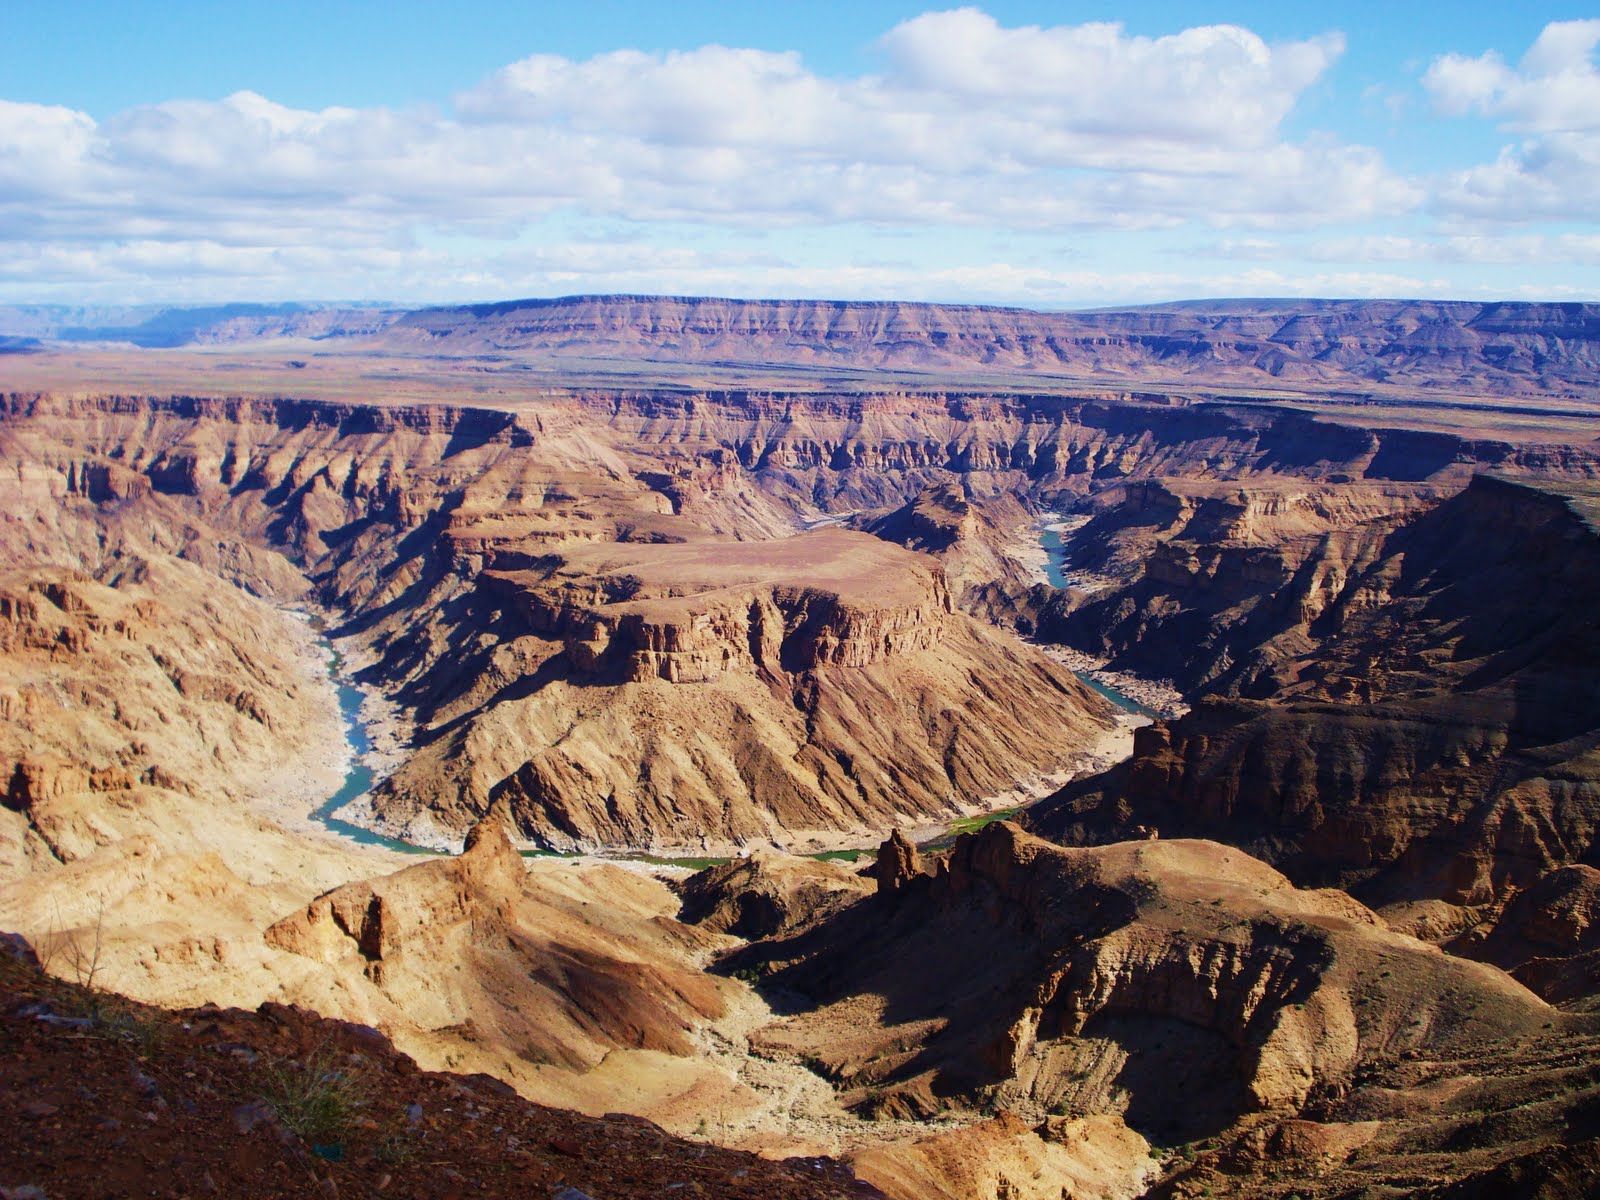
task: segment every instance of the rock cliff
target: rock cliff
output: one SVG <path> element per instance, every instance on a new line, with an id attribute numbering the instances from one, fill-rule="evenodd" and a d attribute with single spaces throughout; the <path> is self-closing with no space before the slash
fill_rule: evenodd
<path id="1" fill-rule="evenodd" d="M 755 301 L 692 297 L 579 296 L 428 309 L 406 314 L 384 332 L 384 345 L 431 353 L 483 353 L 704 364 L 710 362 L 816 367 L 1078 374 L 1308 381 L 1326 387 L 1398 382 L 1507 392 L 1533 388 L 1554 391 L 1593 385 L 1600 377 L 1600 309 L 1586 304 L 1459 303 L 1420 301 L 1211 301 L 1101 312 L 1053 313 L 975 306 L 813 301 Z"/>
<path id="2" fill-rule="evenodd" d="M 1049 1116 L 1119 1116 L 1145 1135 L 1168 1142 L 1214 1134 L 1250 1112 L 1294 1113 L 1318 1095 L 1338 1094 L 1370 1064 L 1402 1055 L 1447 1055 L 1483 1041 L 1538 1032 L 1553 1015 L 1540 1000 L 1501 973 L 1386 929 L 1379 917 L 1338 891 L 1300 891 L 1267 865 L 1217 843 L 1159 840 L 1085 849 L 1060 848 L 1000 822 L 959 841 L 948 858 L 865 899 L 732 955 L 730 966 L 764 965 L 772 986 L 805 994 L 803 1010 L 754 1035 L 761 1053 L 803 1056 L 860 1108 L 882 1113 L 959 1111 L 986 1103 L 1038 1122 Z"/>
<path id="3" fill-rule="evenodd" d="M 825 530 L 777 541 L 579 546 L 551 551 L 516 569 L 485 571 L 479 595 L 494 613 L 481 624 L 497 631 L 490 668 L 479 677 L 494 687 L 435 710 L 439 732 L 378 790 L 377 807 L 387 821 L 422 830 L 459 828 L 496 799 L 506 799 L 524 835 L 556 850 L 601 845 L 696 849 L 755 839 L 793 845 L 841 834 L 866 837 L 882 825 L 950 819 L 964 800 L 1007 790 L 1027 776 L 1059 769 L 1105 734 L 1108 710 L 1063 668 L 953 610 L 941 573 L 930 561 L 858 532 Z M 429 673 L 448 678 L 462 668 L 447 654 Z"/>
<path id="4" fill-rule="evenodd" d="M 1240 587 L 1266 617 L 1213 627 L 1213 642 L 1190 652 L 1189 662 L 1214 673 L 1204 688 L 1245 692 L 1268 700 L 1208 699 L 1183 719 L 1141 730 L 1132 760 L 1101 780 L 1074 785 L 1029 814 L 1032 826 L 1072 841 L 1124 836 L 1137 824 L 1174 834 L 1205 832 L 1262 853 L 1301 881 L 1345 884 L 1375 904 L 1431 898 L 1470 908 L 1503 899 L 1557 865 L 1589 860 L 1600 807 L 1591 749 L 1600 717 L 1592 684 L 1597 645 L 1590 597 L 1600 599 L 1600 540 L 1595 535 L 1593 489 L 1587 485 L 1518 483 L 1480 477 L 1458 496 L 1397 523 L 1385 518 L 1365 532 L 1366 547 L 1353 555 L 1321 548 L 1279 592 Z M 1207 591 L 1193 576 L 1175 587 L 1169 574 L 1156 583 L 1184 602 Z M 1146 623 L 1155 638 L 1176 636 L 1184 622 L 1169 610 Z M 1471 926 L 1477 918 L 1465 910 L 1453 918 Z"/>

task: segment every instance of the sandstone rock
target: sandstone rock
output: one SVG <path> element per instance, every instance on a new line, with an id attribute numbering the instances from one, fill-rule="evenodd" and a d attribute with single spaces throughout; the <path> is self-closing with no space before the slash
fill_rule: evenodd
<path id="1" fill-rule="evenodd" d="M 1208 650 L 1222 661 L 1269 656 L 1271 672 L 1216 677 L 1222 691 L 1253 678 L 1272 700 L 1207 699 L 1184 718 L 1139 731 L 1132 761 L 1101 779 L 1074 784 L 1029 813 L 1034 828 L 1074 842 L 1123 837 L 1142 824 L 1169 835 L 1217 835 L 1278 862 L 1301 883 L 1345 885 L 1372 904 L 1433 898 L 1467 908 L 1497 902 L 1551 868 L 1586 857 L 1600 821 L 1600 786 L 1589 745 L 1600 718 L 1589 679 L 1600 654 L 1585 596 L 1600 600 L 1600 538 L 1595 537 L 1593 488 L 1579 484 L 1524 484 L 1480 476 L 1460 495 L 1385 532 L 1308 621 L 1296 607 L 1286 619 L 1296 632 L 1260 639 L 1278 626 L 1248 622 L 1228 627 L 1227 648 Z"/>
<path id="2" fill-rule="evenodd" d="M 472 1040 L 515 1049 L 524 1062 L 580 1069 L 594 1065 L 617 1045 L 681 1055 L 689 1052 L 688 1030 L 724 1010 L 716 982 L 658 952 L 646 960 L 647 942 L 630 942 L 603 928 L 587 929 L 556 909 L 529 876 L 507 835 L 503 811 L 481 821 L 462 856 L 423 862 L 392 875 L 345 885 L 316 899 L 303 912 L 279 921 L 265 932 L 268 944 L 363 978 L 391 1004 L 404 1011 L 412 1027 L 427 1030 L 470 1026 Z M 670 946 L 674 934 L 663 928 L 657 941 Z"/>
<path id="3" fill-rule="evenodd" d="M 1498 971 L 1448 958 L 1425 944 L 1385 931 L 1345 897 L 1300 891 L 1267 865 L 1214 843 L 1164 840 L 1085 849 L 1059 848 L 1001 821 L 958 841 L 946 866 L 890 911 L 873 904 L 846 909 L 801 935 L 758 945 L 731 956 L 732 965 L 770 962 L 773 985 L 807 993 L 812 1006 L 757 1033 L 753 1043 L 767 1052 L 808 1056 L 855 1103 L 881 1110 L 901 1097 L 908 1112 L 980 1096 L 1024 1114 L 1118 1115 L 1146 1134 L 1180 1140 L 1214 1132 L 1256 1108 L 1291 1114 L 1319 1087 L 1338 1086 L 1373 1056 L 1415 1047 L 1436 1051 L 1543 1027 L 1549 1009 Z"/>
<path id="4" fill-rule="evenodd" d="M 922 858 L 916 847 L 901 830 L 895 829 L 879 849 L 876 859 L 872 867 L 872 874 L 877 883 L 879 896 L 886 897 L 892 896 L 904 888 L 915 878 L 924 873 Z"/>
<path id="5" fill-rule="evenodd" d="M 696 874 L 679 886 L 683 902 L 680 920 L 750 940 L 787 933 L 825 917 L 830 911 L 857 900 L 871 888 L 862 876 L 840 865 L 758 849 L 745 856 Z"/>

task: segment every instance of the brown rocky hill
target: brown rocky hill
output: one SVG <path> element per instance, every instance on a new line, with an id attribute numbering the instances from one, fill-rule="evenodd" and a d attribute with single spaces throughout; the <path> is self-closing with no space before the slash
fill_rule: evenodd
<path id="1" fill-rule="evenodd" d="M 1553 868 L 1590 858 L 1600 811 L 1592 748 L 1600 726 L 1600 694 L 1595 691 L 1600 560 L 1592 486 L 1515 483 L 1480 476 L 1461 494 L 1403 519 L 1386 518 L 1300 544 L 1293 571 L 1281 555 L 1218 546 L 1166 548 L 1125 596 L 1092 601 L 1147 615 L 1111 636 L 1141 638 L 1152 655 L 1167 645 L 1205 697 L 1188 716 L 1139 732 L 1133 759 L 1104 778 L 1073 785 L 1029 813 L 1032 827 L 1071 841 L 1114 839 L 1142 825 L 1171 836 L 1203 832 L 1262 853 L 1300 881 L 1343 884 L 1374 904 L 1444 900 L 1458 910 L 1418 909 L 1416 919 L 1438 936 L 1472 926 L 1483 916 L 1473 906 L 1493 905 Z M 1255 579 L 1206 568 L 1230 557 L 1263 564 Z M 1215 604 L 1218 592 L 1242 604 Z"/>
<path id="2" fill-rule="evenodd" d="M 771 541 L 585 545 L 534 556 L 500 555 L 480 583 L 497 612 L 489 663 L 465 701 L 435 710 L 438 730 L 377 792 L 373 806 L 385 824 L 410 831 L 460 830 L 497 798 L 506 799 L 520 827 L 549 847 L 721 845 L 755 838 L 791 843 L 952 817 L 962 799 L 1008 791 L 1030 772 L 1051 771 L 1102 740 L 1109 728 L 1108 708 L 1061 667 L 953 610 L 942 575 L 930 561 L 863 534 L 834 529 Z M 447 653 L 427 678 L 461 673 L 460 660 Z"/>
<path id="3" fill-rule="evenodd" d="M 1320 644 L 1342 628 L 1335 606 L 1361 607 L 1368 596 L 1360 582 L 1376 563 L 1400 552 L 1386 548 L 1397 530 L 1456 490 L 1452 484 L 1375 480 L 1331 481 L 1263 475 L 1234 483 L 1166 477 L 1105 487 L 1091 499 L 1088 520 L 1064 537 L 1062 556 L 1070 564 L 1069 589 L 1048 597 L 1036 617 L 1039 637 L 1077 647 L 1131 673 L 1172 679 L 1187 694 L 1274 696 L 1320 655 Z"/>
<path id="4" fill-rule="evenodd" d="M 804 1200 L 882 1195 L 830 1160 L 806 1159 L 782 1163 L 671 1136 L 645 1119 L 614 1113 L 600 1119 L 531 1104 L 490 1076 L 424 1072 L 372 1027 L 325 1019 L 303 1009 L 270 1002 L 251 1012 L 211 1005 L 179 1013 L 153 1009 L 50 978 L 9 952 L 0 965 L 0 1021 L 7 1053 L 3 1092 L 13 1117 L 0 1137 L 0 1189 L 13 1196 L 225 1195 L 240 1200 L 317 1196 L 486 1197 L 566 1196 L 647 1197 L 676 1194 Z"/>
<path id="5" fill-rule="evenodd" d="M 1146 841 L 1083 849 L 1058 847 L 1001 822 L 960 840 L 947 857 L 925 860 L 899 841 L 880 850 L 875 897 L 844 892 L 809 925 L 782 927 L 725 958 L 726 968 L 751 973 L 792 1012 L 752 1035 L 757 1053 L 803 1059 L 860 1110 L 1002 1114 L 988 1138 L 1010 1137 L 1010 1157 L 974 1155 L 966 1176 L 972 1194 L 1058 1195 L 1061 1149 L 1082 1164 L 1129 1129 L 1166 1148 L 1147 1195 L 1334 1196 L 1413 1190 L 1495 1171 L 1534 1152 L 1579 1165 L 1565 1143 L 1594 1137 L 1599 1078 L 1593 1017 L 1560 1014 L 1495 968 L 1462 960 L 1386 927 L 1382 919 L 1341 892 L 1296 890 L 1280 873 L 1237 850 L 1205 841 Z M 862 1153 L 857 1168 L 906 1177 L 957 1149 L 950 1138 Z M 772 868 L 713 881 L 726 905 L 784 876 Z"/>
<path id="6" fill-rule="evenodd" d="M 1111 311 L 1056 313 L 979 306 L 632 296 L 580 296 L 427 309 L 408 313 L 384 333 L 384 344 L 427 353 L 503 353 L 703 364 L 731 363 L 940 371 L 956 369 L 1207 380 L 1282 379 L 1338 387 L 1401 383 L 1499 393 L 1592 387 L 1600 378 L 1600 309 L 1593 305 L 1387 301 L 1212 301 Z"/>
<path id="7" fill-rule="evenodd" d="M 326 781 L 317 769 L 338 739 L 336 712 L 318 687 L 308 631 L 296 641 L 292 626 L 268 606 L 183 561 L 158 556 L 123 560 L 105 583 L 67 567 L 15 567 L 0 573 L 0 660 L 6 664 L 0 699 L 0 858 L 7 878 L 83 859 L 111 842 L 160 831 L 176 836 L 181 828 L 204 843 L 205 809 L 235 810 L 217 821 L 236 821 L 238 808 L 265 786 L 312 804 Z"/>

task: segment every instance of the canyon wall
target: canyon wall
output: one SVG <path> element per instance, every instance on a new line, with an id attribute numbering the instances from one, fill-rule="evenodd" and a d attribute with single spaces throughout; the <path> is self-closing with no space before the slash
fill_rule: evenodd
<path id="1" fill-rule="evenodd" d="M 933 371 L 966 370 L 1203 379 L 1282 379 L 1330 387 L 1404 383 L 1494 392 L 1588 388 L 1600 380 L 1600 308 L 1591 304 L 1536 304 L 1417 301 L 1214 301 L 1097 312 L 1055 313 L 975 306 L 813 301 L 770 301 L 634 296 L 582 296 L 427 309 L 408 313 L 384 333 L 384 344 L 416 353 L 494 353 L 622 359 L 640 362 L 727 363 Z"/>
<path id="2" fill-rule="evenodd" d="M 1435 932 L 1448 933 L 1477 923 L 1474 906 L 1492 905 L 1557 866 L 1591 859 L 1600 815 L 1600 780 L 1592 762 L 1600 709 L 1593 681 L 1600 648 L 1591 614 L 1600 595 L 1600 551 L 1594 486 L 1574 482 L 1535 484 L 1480 476 L 1451 499 L 1399 517 L 1383 516 L 1341 534 L 1292 539 L 1274 551 L 1177 542 L 1158 555 L 1126 594 L 1128 608 L 1146 615 L 1127 626 L 1107 623 L 1107 642 L 1117 651 L 1139 637 L 1142 655 L 1170 649 L 1201 701 L 1188 716 L 1140 731 L 1133 759 L 1108 777 L 1071 786 L 1029 815 L 1034 827 L 1073 841 L 1125 836 L 1136 827 L 1220 837 L 1263 854 L 1303 882 L 1340 883 L 1374 904 L 1439 899 L 1459 907 Z M 1236 568 L 1207 579 L 1194 563 L 1249 559 L 1253 552 L 1267 574 L 1251 586 Z M 1231 612 L 1214 601 L 1230 584 L 1241 605 Z M 1116 593 L 1087 607 L 1124 604 Z"/>
<path id="3" fill-rule="evenodd" d="M 419 406 L 361 407 L 298 401 L 13 395 L 2 420 L 17 545 L 93 572 L 115 571 L 132 541 L 190 560 L 264 596 L 303 592 L 348 617 L 342 631 L 359 640 L 364 677 L 384 690 L 413 722 L 414 754 L 378 793 L 377 821 L 408 834 L 453 842 L 503 794 L 528 837 L 550 846 L 688 847 L 760 837 L 870 836 L 890 824 L 952 817 L 975 800 L 1067 766 L 1092 748 L 1106 729 L 1106 708 L 1059 666 L 955 611 L 939 566 L 867 534 L 833 530 L 798 536 L 794 504 L 736 476 L 696 483 L 697 504 L 678 501 L 658 453 L 567 400 L 525 413 Z"/>

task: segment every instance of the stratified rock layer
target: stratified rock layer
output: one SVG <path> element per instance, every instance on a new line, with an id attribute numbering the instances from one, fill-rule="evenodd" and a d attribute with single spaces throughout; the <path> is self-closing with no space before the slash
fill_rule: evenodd
<path id="1" fill-rule="evenodd" d="M 1592 751 L 1600 734 L 1600 631 L 1593 616 L 1600 599 L 1600 539 L 1594 531 L 1595 492 L 1585 484 L 1519 484 L 1480 476 L 1460 495 L 1399 523 L 1385 519 L 1306 558 L 1292 585 L 1240 623 L 1218 625 L 1215 641 L 1190 659 L 1211 662 L 1212 686 L 1272 700 L 1207 699 L 1186 717 L 1139 732 L 1132 761 L 1102 779 L 1075 784 L 1029 814 L 1033 827 L 1074 842 L 1118 837 L 1143 824 L 1171 835 L 1206 833 L 1261 853 L 1304 882 L 1345 884 L 1376 904 L 1439 898 L 1460 907 L 1490 904 L 1563 864 L 1590 860 L 1600 822 L 1600 778 Z M 1155 638 L 1172 637 L 1184 623 L 1177 611 L 1203 610 L 1209 587 L 1191 579 L 1182 586 L 1157 581 L 1175 599 L 1146 623 Z M 1231 661 L 1253 664 L 1244 672 L 1218 668 Z M 1478 921 L 1467 911 L 1458 930 Z"/>
<path id="2" fill-rule="evenodd" d="M 726 363 L 936 371 L 970 370 L 1220 379 L 1271 378 L 1345 387 L 1378 381 L 1502 390 L 1592 385 L 1600 376 L 1600 311 L 1592 304 L 1459 303 L 1430 301 L 1211 301 L 1087 313 L 1042 313 L 1018 309 L 883 302 L 737 300 L 707 297 L 582 296 L 427 309 L 407 314 L 385 331 L 382 343 L 414 352 L 515 354 L 523 358 L 620 359 L 652 363 Z"/>

